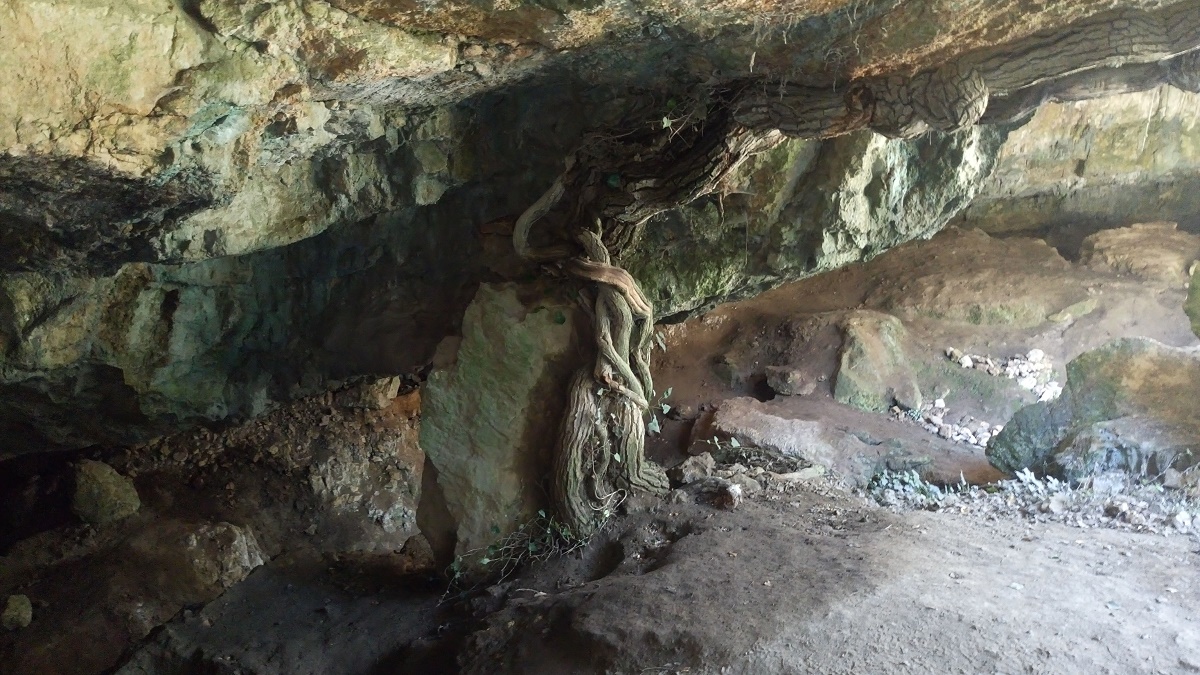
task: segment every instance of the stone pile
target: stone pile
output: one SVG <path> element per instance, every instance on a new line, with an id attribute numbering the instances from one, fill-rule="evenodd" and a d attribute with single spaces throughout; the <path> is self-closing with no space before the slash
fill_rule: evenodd
<path id="1" fill-rule="evenodd" d="M 991 357 L 964 353 L 952 347 L 945 350 L 948 358 L 964 368 L 980 370 L 997 377 L 1001 376 L 1016 380 L 1018 386 L 1035 394 L 1040 402 L 1056 400 L 1062 393 L 1062 385 L 1053 379 L 1053 364 L 1042 349 L 1031 349 L 1027 354 L 1014 356 L 1000 362 Z"/>
<path id="2" fill-rule="evenodd" d="M 1003 425 L 994 425 L 984 421 L 977 420 L 969 415 L 960 419 L 958 423 L 946 422 L 950 413 L 943 398 L 938 398 L 929 407 L 918 410 L 903 411 L 898 405 L 891 408 L 892 417 L 899 420 L 914 421 L 928 431 L 944 439 L 964 443 L 983 448 L 1003 429 Z"/>

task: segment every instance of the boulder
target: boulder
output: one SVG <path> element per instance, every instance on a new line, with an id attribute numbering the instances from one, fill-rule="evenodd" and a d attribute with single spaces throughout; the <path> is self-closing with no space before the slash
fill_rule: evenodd
<path id="1" fill-rule="evenodd" d="M 833 395 L 837 401 L 868 411 L 885 412 L 894 404 L 906 409 L 919 409 L 922 404 L 922 396 L 906 352 L 908 335 L 902 323 L 895 317 L 878 312 L 860 311 L 853 314 L 842 323 L 845 334 Z"/>
<path id="2" fill-rule="evenodd" d="M 1095 472 L 1116 468 L 1142 475 L 1157 476 L 1170 467 L 1180 471 L 1196 464 L 1200 457 L 1187 449 L 1200 444 L 1200 421 L 1196 415 L 1196 401 L 1200 399 L 1200 349 L 1171 347 L 1143 337 L 1117 340 L 1080 356 L 1067 365 L 1067 382 L 1062 396 L 1053 402 L 1035 404 L 1019 411 L 993 441 L 986 454 L 994 466 L 1009 473 L 1027 468 L 1059 474 L 1077 480 Z"/>
<path id="3" fill-rule="evenodd" d="M 815 389 L 815 381 L 805 377 L 803 372 L 794 368 L 783 366 L 769 366 L 766 370 L 766 378 L 768 386 L 777 394 L 790 396 L 799 395 L 810 395 Z"/>
<path id="4" fill-rule="evenodd" d="M 265 563 L 265 556 L 252 532 L 247 528 L 236 526 L 225 522 L 200 524 L 186 536 L 184 554 L 199 581 L 206 586 L 225 589 L 242 580 L 254 569 Z"/>
<path id="5" fill-rule="evenodd" d="M 680 464 L 668 470 L 667 473 L 673 485 L 678 486 L 687 485 L 712 475 L 715 465 L 715 461 L 711 453 L 706 452 L 690 457 Z"/>
<path id="6" fill-rule="evenodd" d="M 1075 431 L 1060 443 L 1052 455 L 1051 469 L 1064 478 L 1076 482 L 1107 472 L 1119 471 L 1141 477 L 1166 477 L 1168 469 L 1179 473 L 1196 464 L 1197 458 L 1192 450 L 1199 445 L 1200 437 L 1185 435 L 1180 427 L 1165 424 L 1158 420 L 1141 416 L 1130 416 L 1092 424 Z"/>
<path id="7" fill-rule="evenodd" d="M 540 505 L 536 500 L 556 438 L 568 381 L 574 365 L 575 312 L 572 303 L 547 300 L 547 291 L 513 284 L 483 284 L 466 312 L 455 362 L 430 374 L 422 401 L 421 445 L 437 470 L 437 479 L 450 514 L 457 523 L 459 555 L 491 544 L 534 516 Z M 537 298 L 536 303 L 526 303 L 522 297 Z"/>
<path id="8" fill-rule="evenodd" d="M 380 410 L 388 407 L 397 396 L 403 383 L 401 377 L 388 377 L 362 382 L 338 393 L 334 401 L 339 405 L 346 408 L 358 408 L 372 410 Z"/>
<path id="9" fill-rule="evenodd" d="M 141 505 L 136 488 L 130 478 L 123 476 L 110 466 L 101 462 L 84 459 L 77 467 L 75 475 L 75 488 L 72 504 L 72 511 L 85 522 L 94 525 L 102 525 L 123 519 L 137 512 Z"/>
<path id="10" fill-rule="evenodd" d="M 6 630 L 19 630 L 29 626 L 33 618 L 32 604 L 28 596 L 21 594 L 8 596 L 4 611 L 0 616 L 0 625 Z"/>

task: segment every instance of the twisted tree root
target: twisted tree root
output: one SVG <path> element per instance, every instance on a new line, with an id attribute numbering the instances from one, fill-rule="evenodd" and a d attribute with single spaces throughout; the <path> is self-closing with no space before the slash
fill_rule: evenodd
<path id="1" fill-rule="evenodd" d="M 594 335 L 597 347 L 595 364 L 578 369 L 570 384 L 568 407 L 561 425 L 553 478 L 552 492 L 559 517 L 580 536 L 594 531 L 630 491 L 664 494 L 669 486 L 664 470 L 645 458 L 645 415 L 654 387 L 648 367 L 654 309 L 627 271 L 610 264 L 608 252 L 597 233 L 582 231 L 578 238 L 588 257 L 574 259 L 566 266 L 569 272 L 598 285 L 593 306 Z"/>

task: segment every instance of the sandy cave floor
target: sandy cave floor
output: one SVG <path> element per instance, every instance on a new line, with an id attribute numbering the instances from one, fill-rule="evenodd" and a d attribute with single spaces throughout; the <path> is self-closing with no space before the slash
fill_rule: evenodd
<path id="1" fill-rule="evenodd" d="M 205 606 L 190 606 L 123 656 L 116 673 L 754 673 L 1200 673 L 1200 538 L 1194 529 L 1143 527 L 1103 515 L 1112 498 L 1083 496 L 1063 513 L 1051 513 L 1048 500 L 1004 492 L 931 508 L 902 500 L 883 507 L 873 495 L 826 479 L 765 487 L 732 511 L 714 507 L 705 497 L 674 503 L 634 501 L 582 550 L 530 567 L 514 577 L 460 598 L 429 578 L 413 578 L 384 558 L 286 555 L 273 560 Z M 1198 344 L 1181 310 L 1185 290 L 1172 274 L 1154 276 L 1066 258 L 1040 240 L 950 230 L 927 242 L 912 243 L 866 263 L 784 287 L 662 330 L 666 350 L 655 349 L 655 378 L 675 410 L 649 445 L 651 455 L 668 466 L 685 459 L 696 418 L 728 398 L 750 395 L 784 415 L 819 419 L 848 433 L 928 448 L 941 477 L 964 475 L 979 483 L 996 479 L 980 449 L 935 438 L 915 424 L 840 406 L 831 397 L 841 339 L 838 322 L 852 311 L 878 311 L 900 317 L 912 337 L 914 362 L 953 414 L 1001 423 L 1032 398 L 1010 380 L 963 374 L 943 355 L 947 346 L 1002 358 L 1037 347 L 1047 353 L 1059 375 L 1069 359 L 1114 337 L 1140 335 L 1181 346 Z M 795 367 L 817 384 L 807 396 L 774 396 L 761 375 L 767 365 Z M 1081 304 L 1089 310 L 1061 322 L 1043 318 Z"/>
<path id="2" fill-rule="evenodd" d="M 1032 522 L 1011 513 L 996 516 L 914 511 L 896 513 L 830 485 L 819 482 L 783 492 L 765 491 L 732 512 L 698 504 L 667 506 L 618 518 L 585 551 L 540 565 L 465 602 L 439 605 L 437 590 L 398 592 L 386 575 L 348 563 L 329 565 L 276 561 L 210 605 L 173 622 L 153 638 L 151 653 L 200 653 L 221 672 L 320 673 L 930 673 L 1183 673 L 1200 671 L 1200 540 L 1191 535 L 1164 536 Z"/>

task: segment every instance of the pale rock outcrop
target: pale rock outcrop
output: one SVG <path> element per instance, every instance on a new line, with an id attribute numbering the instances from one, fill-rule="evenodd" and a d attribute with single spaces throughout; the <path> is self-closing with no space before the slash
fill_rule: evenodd
<path id="1" fill-rule="evenodd" d="M 575 308 L 567 302 L 547 300 L 542 288 L 512 284 L 483 284 L 463 319 L 462 338 L 453 364 L 431 374 L 423 395 L 421 444 L 437 469 L 439 484 L 451 515 L 457 521 L 458 554 L 468 554 L 497 541 L 528 520 L 545 504 L 538 503 L 539 485 L 549 471 L 549 456 L 557 438 L 563 395 L 574 364 L 570 357 L 577 349 Z"/>
<path id="2" fill-rule="evenodd" d="M 876 312 L 859 311 L 846 318 L 842 324 L 845 336 L 834 386 L 834 396 L 839 402 L 869 411 L 885 412 L 895 404 L 906 410 L 919 410 L 922 406 L 922 395 L 907 353 L 909 349 L 907 331 L 901 321 L 893 316 Z"/>
<path id="3" fill-rule="evenodd" d="M 995 174 L 981 185 L 979 196 L 955 222 L 997 233 L 1059 228 L 1087 233 L 1106 227 L 1120 227 L 1128 223 L 1164 220 L 1178 221 L 1184 228 L 1195 232 L 1200 205 L 1200 94 L 1165 85 L 1146 92 L 1122 93 L 1094 100 L 1050 103 L 1040 108 L 1025 125 L 1011 133 L 998 157 Z"/>
<path id="4" fill-rule="evenodd" d="M 1165 287 L 1179 287 L 1187 282 L 1193 265 L 1200 257 L 1200 235 L 1179 231 L 1176 223 L 1171 222 L 1136 223 L 1128 227 L 1106 230 L 1089 236 L 1082 242 L 1081 261 L 1094 268 L 1125 274 L 1160 283 Z"/>

